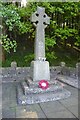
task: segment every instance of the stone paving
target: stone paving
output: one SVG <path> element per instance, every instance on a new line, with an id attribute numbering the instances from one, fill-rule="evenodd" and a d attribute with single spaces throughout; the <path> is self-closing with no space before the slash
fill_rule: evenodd
<path id="1" fill-rule="evenodd" d="M 75 88 L 67 85 L 65 85 L 65 88 L 70 91 L 71 91 L 72 94 L 71 95 L 69 98 L 62 100 L 55 101 L 43 103 L 41 103 L 30 105 L 21 105 L 21 106 L 17 104 L 16 87 L 16 85 L 19 83 L 17 82 L 6 82 L 2 84 L 2 118 L 47 118 L 45 119 L 52 118 L 74 118 L 79 119 L 78 114 L 79 116 L 78 112 L 79 114 L 78 109 L 78 107 L 80 103 L 79 101 L 78 103 L 78 89 Z M 1 109 L 1 105 L 0 106 L 0 111 Z M 1 113 L 0 116 L 1 118 Z M 1 103 L 1 100 L 0 102 Z"/>
<path id="2" fill-rule="evenodd" d="M 79 89 L 80 89 L 80 85 L 79 78 L 77 78 L 75 79 L 68 76 L 60 75 L 58 75 L 57 78 L 58 80 L 64 83 L 66 83 Z"/>

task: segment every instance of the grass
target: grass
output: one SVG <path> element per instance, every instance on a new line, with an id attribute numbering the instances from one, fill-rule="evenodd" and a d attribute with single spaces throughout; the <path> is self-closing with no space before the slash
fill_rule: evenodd
<path id="1" fill-rule="evenodd" d="M 56 59 L 47 58 L 48 62 L 49 60 L 50 66 L 59 65 L 60 65 L 60 61 L 61 63 L 62 61 L 66 63 L 66 65 L 71 67 L 75 67 L 76 63 L 77 63 L 79 58 L 79 54 L 75 51 L 69 49 L 61 48 L 57 47 L 57 49 L 55 46 L 54 50 L 56 58 Z M 16 61 L 17 62 L 17 66 L 19 67 L 23 67 L 30 66 L 31 61 L 34 59 L 33 54 L 32 56 L 33 52 L 33 49 L 29 50 L 30 49 L 26 50 L 24 50 L 20 49 L 22 50 L 17 50 L 17 52 L 16 53 L 6 54 L 6 61 L 1 65 L 4 67 L 10 67 L 10 65 L 12 61 Z"/>

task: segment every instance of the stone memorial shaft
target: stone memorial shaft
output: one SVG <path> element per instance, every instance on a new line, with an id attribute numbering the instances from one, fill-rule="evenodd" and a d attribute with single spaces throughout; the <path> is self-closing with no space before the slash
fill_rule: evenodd
<path id="1" fill-rule="evenodd" d="M 44 61 L 46 60 L 45 55 L 45 29 L 50 22 L 50 16 L 49 18 L 45 12 L 45 8 L 39 7 L 37 7 L 37 11 L 36 12 L 32 14 L 31 19 L 31 20 L 35 26 L 36 27 L 36 31 L 35 44 L 35 61 L 32 61 L 31 64 L 31 74 L 33 81 L 41 80 L 43 79 L 50 80 L 49 64 L 49 63 L 48 61 Z"/>
<path id="2" fill-rule="evenodd" d="M 45 8 L 39 7 L 37 8 L 37 12 L 33 13 L 31 17 L 31 21 L 32 21 L 36 28 L 36 32 L 35 45 L 35 60 L 45 60 L 45 29 L 50 22 L 50 18 L 46 15 L 48 14 L 45 14 Z"/>

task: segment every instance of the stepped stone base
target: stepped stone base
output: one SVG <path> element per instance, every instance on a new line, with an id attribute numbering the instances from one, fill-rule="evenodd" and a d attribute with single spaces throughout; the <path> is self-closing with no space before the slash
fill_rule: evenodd
<path id="1" fill-rule="evenodd" d="M 31 80 L 28 80 L 23 82 L 19 84 L 18 83 L 17 90 L 17 95 L 18 99 L 17 99 L 19 104 L 31 104 L 44 102 L 53 101 L 61 99 L 68 98 L 71 94 L 68 90 L 64 89 L 62 85 L 59 83 L 61 82 L 59 82 L 55 80 L 56 81 L 52 80 L 54 81 L 49 81 L 49 88 L 45 90 L 42 90 L 42 89 L 38 87 L 38 81 L 36 82 L 32 82 L 32 85 L 30 81 Z"/>

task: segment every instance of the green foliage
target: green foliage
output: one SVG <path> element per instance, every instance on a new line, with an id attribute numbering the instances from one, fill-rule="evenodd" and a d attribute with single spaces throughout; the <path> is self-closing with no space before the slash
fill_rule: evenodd
<path id="1" fill-rule="evenodd" d="M 26 55 L 24 58 L 25 62 L 28 64 L 30 64 L 33 59 L 34 61 L 34 54 L 28 54 L 30 55 Z"/>
<path id="2" fill-rule="evenodd" d="M 80 46 L 80 36 L 76 36 L 76 40 L 74 44 L 77 46 Z"/>
<path id="3" fill-rule="evenodd" d="M 46 57 L 50 64 L 50 66 L 55 65 L 60 65 L 60 62 L 63 61 L 68 65 L 66 66 L 68 66 L 71 67 L 69 66 L 75 67 L 76 63 L 76 61 L 80 61 L 80 59 L 78 59 L 76 52 L 74 55 L 71 53 L 66 51 L 65 48 L 63 50 L 61 49 L 56 48 L 54 53 L 50 55 L 50 51 L 48 56 L 48 52 L 47 51 Z M 6 57 L 9 59 L 5 59 L 7 60 L 2 64 L 2 66 L 9 67 L 11 66 L 11 62 L 14 61 L 16 61 L 18 65 L 18 67 L 23 67 L 27 66 L 30 67 L 31 62 L 34 58 L 34 54 L 33 56 L 32 53 L 28 50 L 24 52 L 25 51 L 21 50 L 23 51 L 17 50 L 17 52 L 12 54 L 13 53 L 8 54 L 7 52 Z M 52 58 L 55 56 L 57 58 Z"/>
<path id="4" fill-rule="evenodd" d="M 50 65 L 52 65 L 54 59 L 57 59 L 57 57 L 54 51 L 50 51 L 52 52 L 47 52 L 46 55 L 47 60 L 49 61 Z"/>
<path id="5" fill-rule="evenodd" d="M 69 39 L 67 38 L 72 37 L 77 40 L 79 39 L 76 37 L 79 37 L 78 32 L 78 30 L 65 27 L 63 30 L 63 28 L 59 28 L 55 30 L 55 37 L 59 37 L 62 41 L 63 39 L 63 41 Z M 77 42 L 77 41 L 76 40 L 76 42 Z"/>
<path id="6" fill-rule="evenodd" d="M 45 41 L 46 45 L 46 56 L 50 63 L 52 63 L 53 59 L 57 59 L 56 58 L 55 54 L 54 49 L 56 46 L 56 45 L 60 46 L 60 42 L 62 44 L 63 42 L 63 46 L 60 47 L 64 47 L 65 43 L 66 45 L 66 47 L 68 43 L 72 45 L 73 47 L 74 45 L 77 46 L 79 49 L 80 45 L 80 35 L 79 37 L 80 31 L 80 2 L 28 2 L 26 7 L 25 8 L 17 7 L 17 6 L 12 4 L 0 3 L 0 7 L 1 11 L 0 12 L 0 17 L 1 15 L 3 20 L 2 22 L 3 28 L 5 32 L 5 36 L 6 34 L 8 35 L 2 38 L 5 39 L 6 39 L 6 44 L 4 41 L 3 43 L 7 47 L 4 47 L 9 53 L 10 49 L 14 49 L 13 47 L 14 42 L 11 41 L 16 40 L 17 44 L 22 44 L 23 41 L 26 48 L 29 45 L 33 47 L 33 42 L 35 38 L 35 31 L 36 31 L 34 26 L 33 25 L 30 20 L 31 14 L 36 11 L 38 5 L 39 6 L 45 7 L 45 11 L 46 13 L 50 18 L 50 24 L 46 29 Z M 24 58 L 27 63 L 31 61 L 32 60 L 34 56 L 31 54 Z M 15 44 L 14 46 L 16 46 L 16 42 Z M 27 44 L 27 45 L 25 44 L 26 42 Z"/>
<path id="7" fill-rule="evenodd" d="M 20 21 L 21 17 L 19 15 L 17 11 L 17 7 L 11 4 L 9 5 L 4 6 L 6 7 L 3 6 L 2 10 L 2 14 L 3 20 L 5 24 L 8 28 L 9 31 L 15 30 L 13 29 L 18 26 L 19 26 Z"/>
<path id="8" fill-rule="evenodd" d="M 10 51 L 12 48 L 15 53 L 16 51 L 17 44 L 15 40 L 11 41 L 8 37 L 9 36 L 5 35 L 1 34 L 0 39 L 1 41 L 0 42 L 5 51 L 8 51 L 6 52 L 10 53 Z"/>
<path id="9" fill-rule="evenodd" d="M 0 59 L 0 68 L 2 65 L 2 61 Z"/>
<path id="10" fill-rule="evenodd" d="M 48 51 L 52 48 L 53 48 L 56 43 L 55 38 L 53 37 L 49 38 L 51 37 L 47 36 L 46 37 L 45 39 L 46 51 Z"/>

